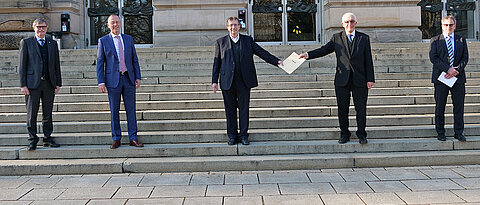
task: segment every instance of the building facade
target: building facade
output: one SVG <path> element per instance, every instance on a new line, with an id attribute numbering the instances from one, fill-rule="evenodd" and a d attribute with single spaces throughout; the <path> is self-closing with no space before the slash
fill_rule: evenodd
<path id="1" fill-rule="evenodd" d="M 253 37 L 262 44 L 284 45 L 293 44 L 320 44 L 329 40 L 332 34 L 341 30 L 341 16 L 348 11 L 356 14 L 358 21 L 357 29 L 370 35 L 372 42 L 419 42 L 441 33 L 440 20 L 443 15 L 452 14 L 457 18 L 457 32 L 471 40 L 479 40 L 479 10 L 478 0 L 307 0 L 0 0 L 0 49 L 18 49 L 18 43 L 21 38 L 33 35 L 32 22 L 36 17 L 44 17 L 49 23 L 49 33 L 61 41 L 61 48 L 96 48 L 98 38 L 108 33 L 106 19 L 111 14 L 119 14 L 123 23 L 122 32 L 133 36 L 136 44 L 140 47 L 183 46 L 211 46 L 215 39 L 226 34 L 226 17 L 237 16 L 241 19 L 242 32 Z"/>

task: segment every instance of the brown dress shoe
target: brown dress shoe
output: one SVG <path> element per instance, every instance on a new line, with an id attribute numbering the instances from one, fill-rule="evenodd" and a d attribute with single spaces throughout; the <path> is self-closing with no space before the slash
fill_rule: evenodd
<path id="1" fill-rule="evenodd" d="M 111 146 L 110 145 L 110 149 L 114 149 L 118 148 L 121 144 L 119 140 L 114 140 Z"/>
<path id="2" fill-rule="evenodd" d="M 132 140 L 134 141 L 130 141 L 130 146 L 141 147 L 143 147 L 144 146 L 142 142 L 141 144 L 138 140 Z"/>

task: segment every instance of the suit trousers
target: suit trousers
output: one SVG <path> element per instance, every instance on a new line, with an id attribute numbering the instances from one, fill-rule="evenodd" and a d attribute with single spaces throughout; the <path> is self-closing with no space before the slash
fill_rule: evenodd
<path id="1" fill-rule="evenodd" d="M 227 134 L 230 139 L 248 138 L 249 118 L 249 109 L 250 93 L 251 89 L 246 87 L 243 81 L 239 79 L 234 79 L 231 88 L 228 90 L 222 90 L 222 93 L 224 101 L 225 110 L 227 125 Z M 239 111 L 239 117 L 240 133 L 238 133 L 237 118 L 237 107 Z"/>
<path id="2" fill-rule="evenodd" d="M 137 131 L 136 108 L 136 90 L 135 85 L 132 84 L 127 74 L 123 75 L 120 75 L 119 80 L 118 86 L 115 88 L 107 87 L 108 93 L 109 102 L 111 114 L 111 124 L 112 136 L 113 140 L 121 140 L 122 134 L 121 136 L 120 118 L 119 114 L 121 98 L 123 97 L 125 112 L 126 110 L 128 132 L 130 141 L 137 140 Z"/>
<path id="3" fill-rule="evenodd" d="M 445 118 L 444 114 L 447 101 L 447 97 L 450 91 L 453 106 L 454 122 L 454 129 L 455 135 L 459 135 L 463 134 L 464 126 L 464 112 L 465 90 L 465 83 L 455 83 L 453 87 L 451 88 L 446 85 L 442 83 L 443 84 L 434 84 L 435 92 L 434 90 L 434 95 L 436 103 L 435 110 L 435 127 L 438 135 L 445 135 L 445 130 L 444 126 L 445 122 Z"/>
<path id="4" fill-rule="evenodd" d="M 351 136 L 351 132 L 349 130 L 349 121 L 348 114 L 349 116 L 350 96 L 351 98 L 350 92 L 352 93 L 356 114 L 357 130 L 356 134 L 359 138 L 368 136 L 365 130 L 366 126 L 366 108 L 368 93 L 368 89 L 366 86 L 362 87 L 355 87 L 352 83 L 352 78 L 349 82 L 346 86 L 335 86 L 335 90 L 337 102 L 338 110 L 338 117 L 341 133 L 341 137 L 345 137 L 349 138 Z"/>
<path id="5" fill-rule="evenodd" d="M 52 85 L 48 80 L 41 80 L 39 86 L 34 89 L 29 89 L 30 95 L 25 96 L 26 103 L 27 117 L 27 128 L 29 135 L 29 141 L 35 145 L 39 140 L 37 133 L 37 117 L 41 100 L 42 104 L 42 122 L 44 138 L 43 141 L 49 141 L 53 131 L 52 112 L 54 99 L 55 95 L 55 91 Z"/>

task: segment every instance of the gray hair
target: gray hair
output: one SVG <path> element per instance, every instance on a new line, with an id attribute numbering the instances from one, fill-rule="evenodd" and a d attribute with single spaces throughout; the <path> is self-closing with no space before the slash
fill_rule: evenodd
<path id="1" fill-rule="evenodd" d="M 240 22 L 238 17 L 236 17 L 232 16 L 228 18 L 226 24 L 227 22 L 227 26 L 229 21 L 231 22 L 237 20 L 235 21 Z"/>
<path id="2" fill-rule="evenodd" d="M 450 20 L 451 19 L 454 23 L 455 24 L 456 24 L 456 20 L 454 16 L 452 15 L 448 15 L 444 17 L 441 19 L 441 23 L 442 22 L 446 20 Z"/>
<path id="3" fill-rule="evenodd" d="M 36 25 L 44 23 L 48 25 L 47 21 L 45 19 L 41 18 L 36 18 L 38 19 L 35 19 L 32 26 L 36 26 Z"/>
<path id="4" fill-rule="evenodd" d="M 342 18 L 342 22 L 346 21 L 345 20 L 348 16 L 352 16 L 355 21 L 357 21 L 356 16 L 352 13 L 347 13 L 343 14 Z"/>

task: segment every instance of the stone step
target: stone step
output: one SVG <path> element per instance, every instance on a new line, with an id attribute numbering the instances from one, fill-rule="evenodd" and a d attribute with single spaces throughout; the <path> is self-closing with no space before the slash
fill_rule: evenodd
<path id="1" fill-rule="evenodd" d="M 277 129 L 300 128 L 321 128 L 338 127 L 338 121 L 337 117 L 288 117 L 284 118 L 250 118 L 250 129 Z M 225 130 L 226 126 L 225 119 L 195 119 L 193 120 L 142 120 L 137 122 L 138 126 L 138 130 L 145 131 L 172 131 L 217 130 Z M 434 125 L 434 115 L 429 114 L 427 115 L 423 114 L 421 115 L 402 115 L 380 116 L 367 116 L 367 126 L 393 126 Z M 53 124 L 56 133 L 94 132 L 107 132 L 111 130 L 110 121 L 88 121 L 86 122 L 57 122 Z M 25 123 L 2 123 L 0 126 L 0 134 L 14 134 L 25 133 Z M 476 113 L 466 113 L 464 119 L 466 124 L 472 124 L 480 122 L 480 114 Z M 447 113 L 445 121 L 448 124 L 453 123 L 453 116 Z M 122 130 L 127 130 L 126 121 L 120 122 Z M 355 116 L 350 116 L 350 124 L 355 125 Z M 38 128 L 39 132 L 43 132 L 39 123 Z"/>
<path id="2" fill-rule="evenodd" d="M 278 141 L 333 140 L 338 140 L 339 136 L 339 128 L 333 127 L 327 128 L 309 128 L 249 129 L 249 140 L 253 142 Z M 149 144 L 207 143 L 226 143 L 227 140 L 226 129 L 220 130 L 208 130 L 188 131 L 184 130 L 172 131 L 146 131 L 140 130 L 138 134 L 142 142 Z M 368 139 L 388 139 L 411 138 L 436 138 L 436 133 L 434 125 L 422 125 L 400 126 L 393 125 L 385 127 L 377 127 L 367 126 Z M 103 132 L 97 132 L 57 133 L 55 130 L 53 136 L 57 143 L 64 145 L 108 145 L 112 143 L 111 134 L 109 131 Z M 0 134 L 0 145 L 5 146 L 23 146 L 28 144 L 26 131 L 19 134 Z M 480 124 L 466 124 L 464 133 L 467 138 L 480 134 Z M 451 124 L 446 124 L 446 135 L 450 137 L 454 135 L 453 129 Z M 128 143 L 128 134 L 123 131 L 122 143 Z M 352 135 L 352 140 L 355 140 L 355 127 L 351 127 Z M 38 137 L 43 137 L 40 133 Z"/>
<path id="3" fill-rule="evenodd" d="M 210 171 L 285 170 L 300 170 L 334 168 L 357 168 L 403 166 L 432 166 L 474 164 L 480 164 L 480 151 L 476 150 L 454 150 L 452 151 L 430 151 L 408 152 L 386 152 L 364 153 L 360 154 L 354 153 L 322 154 L 276 155 L 237 156 L 183 157 L 132 158 L 108 158 L 86 159 L 71 160 L 67 159 L 47 160 L 0 160 L 0 175 L 48 175 L 52 174 L 56 175 L 67 174 L 98 174 L 166 172 L 187 172 Z"/>
<path id="4" fill-rule="evenodd" d="M 355 141 L 352 141 L 345 144 L 340 144 L 335 140 L 299 141 L 282 141 L 260 142 L 253 142 L 249 146 L 241 145 L 230 146 L 225 143 L 200 143 L 178 144 L 148 144 L 141 148 L 137 148 L 125 145 L 112 151 L 108 146 L 102 145 L 64 146 L 57 148 L 47 148 L 39 147 L 35 152 L 29 151 L 24 148 L 18 149 L 18 159 L 83 159 L 106 158 L 141 158 L 164 157 L 187 157 L 210 156 L 233 156 L 256 155 L 278 155 L 301 154 L 321 154 L 344 153 L 358 153 L 389 152 L 430 151 L 465 150 L 476 149 L 480 149 L 480 137 L 469 137 L 468 143 L 458 141 L 453 139 L 443 142 L 433 138 L 403 139 L 371 139 L 367 145 L 362 145 Z"/>

